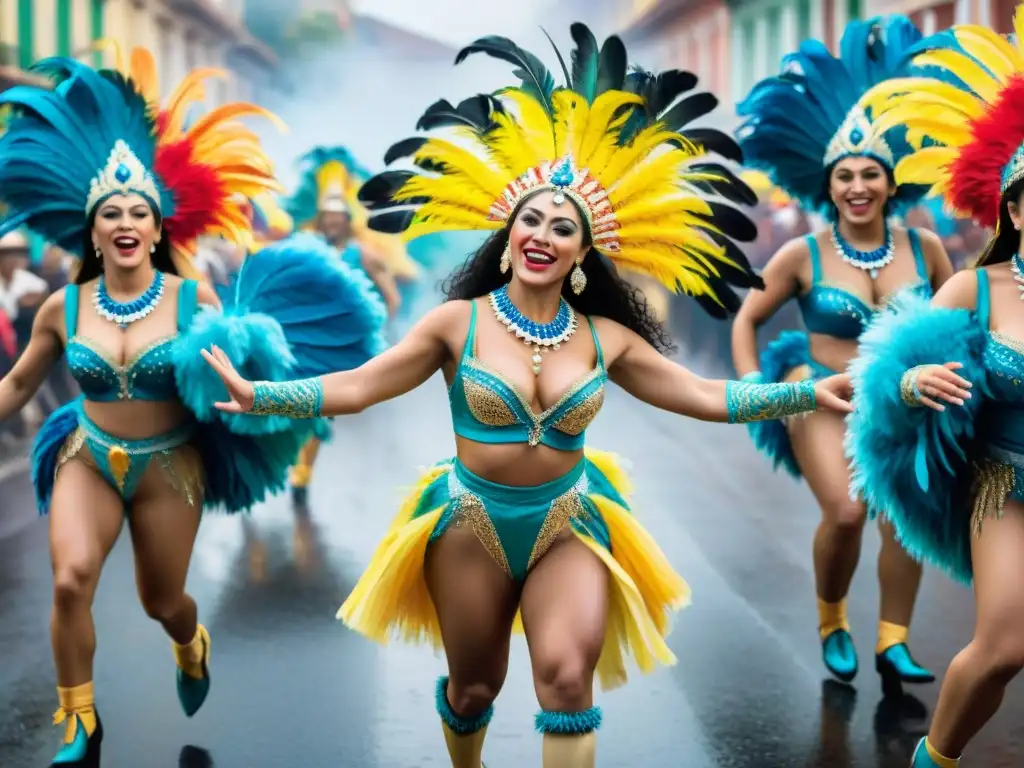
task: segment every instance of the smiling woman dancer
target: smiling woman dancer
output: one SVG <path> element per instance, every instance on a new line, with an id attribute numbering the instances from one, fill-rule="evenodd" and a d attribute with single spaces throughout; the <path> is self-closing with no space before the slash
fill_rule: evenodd
<path id="1" fill-rule="evenodd" d="M 905 51 L 922 36 L 907 18 L 897 16 L 850 23 L 842 39 L 840 59 L 834 58 L 820 41 L 810 40 L 783 60 L 783 73 L 759 83 L 738 110 L 746 119 L 738 132 L 747 164 L 768 171 L 774 181 L 808 210 L 823 213 L 833 222 L 828 230 L 786 243 L 764 268 L 765 291 L 749 294 L 733 325 L 733 354 L 736 368 L 748 381 L 785 381 L 814 380 L 845 369 L 872 314 L 895 292 L 909 288 L 927 295 L 944 283 L 954 271 L 938 238 L 929 232 L 890 226 L 886 218 L 914 204 L 926 193 L 926 187 L 894 183 L 892 169 L 911 149 L 901 137 L 875 126 L 856 101 L 872 84 L 893 76 Z M 844 682 L 852 681 L 858 672 L 858 660 L 846 615 L 846 598 L 859 559 L 866 512 L 863 501 L 850 499 L 848 465 L 843 453 L 844 422 L 837 414 L 821 413 L 804 418 L 757 423 L 749 428 L 759 449 L 797 478 L 803 475 L 822 509 L 822 519 L 814 536 L 813 555 L 823 661 L 830 673 Z M 931 683 L 935 676 L 915 662 L 908 649 L 909 628 L 922 570 L 895 541 L 891 525 L 881 522 L 882 545 L 878 561 L 880 614 L 875 663 L 886 694 L 897 694 L 902 683 Z M 758 359 L 756 332 L 787 300 L 797 299 L 807 332 L 785 331 Z"/>
<path id="2" fill-rule="evenodd" d="M 210 689 L 210 636 L 197 619 L 197 606 L 184 587 L 202 508 L 246 509 L 284 484 L 288 463 L 309 432 L 311 422 L 226 417 L 212 407 L 224 389 L 195 351 L 214 342 L 225 346 L 241 369 L 287 379 L 301 370 L 331 370 L 337 361 L 321 343 L 314 351 L 328 368 L 316 368 L 302 343 L 317 329 L 301 322 L 315 312 L 329 324 L 339 319 L 331 310 L 347 286 L 332 257 L 314 248 L 266 250 L 237 280 L 231 308 L 222 316 L 213 289 L 184 277 L 190 245 L 202 233 L 244 240 L 245 217 L 238 200 L 276 186 L 257 138 L 232 119 L 267 114 L 251 105 L 230 104 L 199 117 L 184 129 L 186 113 L 203 97 L 203 72 L 189 76 L 161 111 L 152 56 L 139 49 L 132 52 L 130 79 L 118 71 L 99 72 L 72 60 L 52 58 L 37 67 L 55 80 L 52 90 L 17 86 L 0 96 L 16 113 L 0 142 L 0 195 L 8 209 L 0 233 L 24 224 L 80 258 L 72 284 L 51 296 L 40 309 L 26 351 L 0 385 L 0 421 L 26 404 L 63 351 L 84 395 L 51 415 L 38 435 L 31 460 L 39 510 L 49 513 L 54 589 L 51 630 L 60 705 L 53 722 L 65 725 L 65 739 L 52 765 L 98 767 L 103 730 L 94 702 L 92 671 L 96 642 L 91 607 L 102 567 L 127 519 L 133 547 L 139 596 L 146 613 L 161 624 L 172 639 L 180 704 L 188 717 L 198 712 Z M 289 336 L 289 323 L 273 319 L 282 311 L 299 328 Z"/>
<path id="3" fill-rule="evenodd" d="M 915 62 L 929 66 L 928 75 L 954 76 L 960 87 L 929 78 L 910 78 L 883 85 L 866 98 L 885 123 L 897 125 L 946 145 L 923 148 L 897 165 L 896 178 L 934 185 L 952 209 L 997 232 L 975 268 L 958 273 L 929 303 L 907 300 L 896 315 L 880 317 L 863 338 L 861 356 L 852 370 L 858 382 L 856 414 L 850 419 L 849 450 L 854 466 L 854 487 L 894 522 L 900 540 L 912 555 L 928 560 L 974 588 L 977 611 L 973 640 L 953 659 L 944 680 L 927 738 L 921 741 L 913 759 L 914 768 L 954 768 L 967 745 L 999 708 L 1006 686 L 1024 667 L 1024 378 L 1024 314 L 1019 303 L 1024 286 L 1024 244 L 1021 233 L 1024 216 L 1024 7 L 1018 7 L 1015 18 L 1016 42 L 980 26 L 957 26 L 927 40 Z"/>
<path id="4" fill-rule="evenodd" d="M 244 380 L 217 350 L 203 354 L 224 379 L 233 400 L 220 406 L 230 412 L 292 415 L 351 414 L 408 392 L 442 371 L 447 381 L 458 454 L 423 474 L 339 615 L 352 628 L 383 643 L 393 632 L 408 640 L 426 638 L 445 649 L 450 672 L 436 683 L 436 703 L 453 766 L 479 768 L 486 729 L 506 674 L 512 628 L 525 631 L 529 643 L 545 767 L 593 767 L 601 712 L 592 699 L 594 674 L 606 688 L 625 682 L 627 652 L 645 672 L 675 660 L 665 641 L 670 612 L 687 602 L 689 589 L 628 509 L 629 480 L 613 456 L 584 448 L 585 432 L 602 405 L 607 380 L 660 409 L 700 419 L 733 423 L 825 408 L 847 412 L 848 378 L 839 376 L 815 382 L 760 385 L 702 379 L 663 356 L 668 340 L 638 293 L 615 273 L 617 264 L 718 302 L 710 283 L 729 289 L 716 270 L 748 286 L 756 281 L 727 232 L 749 236 L 753 224 L 735 209 L 706 200 L 701 185 L 736 196 L 740 183 L 691 140 L 698 137 L 727 151 L 736 149 L 726 135 L 683 128 L 712 98 L 674 103 L 697 83 L 689 72 L 627 73 L 623 43 L 613 36 L 600 49 L 586 26 L 573 25 L 575 70 L 561 89 L 538 59 L 503 38 L 482 38 L 459 55 L 484 52 L 521 63 L 526 81 L 548 85 L 514 87 L 452 105 L 442 99 L 426 111 L 419 125 L 460 137 L 459 146 L 441 137 L 406 139 L 388 155 L 410 155 L 421 171 L 387 171 L 364 184 L 363 199 L 375 213 L 372 225 L 412 237 L 457 227 L 495 231 L 448 283 L 448 301 L 428 314 L 397 346 L 356 370 L 282 385 Z"/>

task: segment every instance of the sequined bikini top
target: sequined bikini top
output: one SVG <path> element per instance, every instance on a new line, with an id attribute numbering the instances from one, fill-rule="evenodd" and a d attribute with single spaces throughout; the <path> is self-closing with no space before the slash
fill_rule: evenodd
<path id="1" fill-rule="evenodd" d="M 798 304 L 802 314 L 804 325 L 810 333 L 821 334 L 843 339 L 857 339 L 868 325 L 875 311 L 886 303 L 875 306 L 848 290 L 822 281 L 822 274 L 820 250 L 814 235 L 807 235 L 806 240 L 809 249 L 812 268 L 812 284 L 810 290 L 798 298 Z M 915 229 L 908 229 L 908 234 L 920 281 L 900 290 L 911 290 L 926 298 L 931 297 L 931 287 L 919 236 Z"/>
<path id="2" fill-rule="evenodd" d="M 116 362 L 113 356 L 96 341 L 77 334 L 80 290 L 78 285 L 68 285 L 65 289 L 66 358 L 71 373 L 79 385 L 86 400 L 97 402 L 112 402 L 120 400 L 163 401 L 175 399 L 178 395 L 171 355 L 174 343 L 180 333 L 188 329 L 197 306 L 197 283 L 193 280 L 186 280 L 181 283 L 178 294 L 178 315 L 177 334 L 155 340 L 123 364 Z"/>
<path id="3" fill-rule="evenodd" d="M 449 399 L 455 435 L 477 442 L 491 444 L 527 443 L 533 446 L 540 444 L 562 451 L 575 451 L 583 448 L 585 431 L 601 408 L 604 398 L 604 386 L 607 379 L 600 342 L 592 323 L 588 320 L 597 355 L 595 368 L 578 381 L 555 403 L 539 414 L 519 390 L 500 373 L 492 369 L 474 356 L 477 303 L 473 301 L 469 326 L 462 356 L 449 392 Z"/>

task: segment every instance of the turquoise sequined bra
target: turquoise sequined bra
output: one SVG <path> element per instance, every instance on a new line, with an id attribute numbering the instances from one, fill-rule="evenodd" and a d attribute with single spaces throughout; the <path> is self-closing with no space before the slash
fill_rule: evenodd
<path id="1" fill-rule="evenodd" d="M 857 339 L 868 325 L 874 313 L 879 307 L 871 305 L 859 296 L 842 287 L 831 285 L 822 280 L 821 256 L 818 244 L 813 234 L 806 237 L 812 268 L 812 284 L 810 290 L 797 299 L 805 327 L 810 333 L 821 334 L 843 339 Z M 915 230 L 907 229 L 908 235 L 920 280 L 901 290 L 912 290 L 927 298 L 931 296 L 931 288 L 919 236 Z"/>
<path id="2" fill-rule="evenodd" d="M 117 363 L 111 354 L 97 342 L 77 333 L 80 291 L 78 285 L 68 285 L 65 289 L 66 358 L 71 374 L 79 385 L 86 400 L 97 402 L 115 402 L 119 400 L 164 401 L 176 399 L 178 395 L 171 352 L 179 333 L 187 330 L 197 306 L 197 283 L 191 279 L 181 283 L 178 295 L 178 325 L 176 334 L 156 340 L 123 364 Z"/>
<path id="3" fill-rule="evenodd" d="M 477 359 L 474 354 L 477 305 L 473 301 L 468 332 L 462 356 L 449 392 L 449 400 L 455 434 L 465 439 L 489 444 L 527 443 L 533 446 L 540 444 L 562 451 L 575 451 L 583 448 L 585 431 L 602 406 L 607 378 L 602 351 L 596 331 L 588 318 L 597 357 L 595 368 L 578 381 L 554 404 L 538 414 L 518 389 L 501 374 Z"/>

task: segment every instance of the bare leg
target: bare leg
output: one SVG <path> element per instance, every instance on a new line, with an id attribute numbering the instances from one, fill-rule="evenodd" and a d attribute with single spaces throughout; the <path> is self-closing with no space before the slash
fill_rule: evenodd
<path id="1" fill-rule="evenodd" d="M 930 743 L 942 756 L 958 757 L 970 741 L 997 711 L 1002 701 L 1005 687 L 1024 667 L 1024 506 L 1017 502 L 1007 502 L 1002 519 L 985 519 L 981 535 L 972 540 L 972 553 L 977 614 L 974 639 L 953 659 L 943 683 L 928 739 Z"/>
<path id="2" fill-rule="evenodd" d="M 117 539 L 124 519 L 122 502 L 119 496 L 86 460 L 84 448 L 80 457 L 72 459 L 62 466 L 55 480 L 50 510 L 50 549 L 54 580 L 54 595 L 51 619 L 51 638 L 57 675 L 59 707 L 55 716 L 55 724 L 65 724 L 64 744 L 54 761 L 72 762 L 99 758 L 99 743 L 102 737 L 95 710 L 92 677 L 96 638 L 91 608 L 102 567 Z"/>
<path id="3" fill-rule="evenodd" d="M 923 572 L 921 564 L 912 559 L 896 540 L 894 527 L 885 520 L 880 520 L 879 525 L 882 542 L 878 560 L 878 575 L 880 587 L 880 618 L 883 622 L 909 628 Z"/>
<path id="4" fill-rule="evenodd" d="M 453 527 L 428 548 L 425 561 L 425 576 L 430 596 L 437 611 L 449 669 L 449 677 L 440 679 L 437 694 L 437 704 L 453 768 L 480 768 L 483 744 L 494 701 L 504 682 L 507 671 L 511 629 L 517 608 L 519 588 L 494 560 L 469 528 Z"/>
<path id="5" fill-rule="evenodd" d="M 537 719 L 538 728 L 544 732 L 543 761 L 545 768 L 593 768 L 596 754 L 596 731 L 600 724 L 600 711 L 593 704 L 593 678 L 603 645 L 609 609 L 608 597 L 609 575 L 603 563 L 569 531 L 564 531 L 527 577 L 522 596 L 522 615 L 532 663 L 535 687 L 542 710 Z"/>
<path id="6" fill-rule="evenodd" d="M 102 566 L 116 542 L 124 520 L 123 507 L 120 497 L 99 474 L 82 460 L 72 459 L 60 469 L 55 482 L 50 512 L 50 547 L 54 581 L 54 598 L 51 622 L 51 634 L 58 684 L 63 687 L 73 687 L 92 680 L 92 666 L 96 643 L 91 608 Z"/>
<path id="7" fill-rule="evenodd" d="M 822 511 L 822 517 L 814 537 L 813 554 L 819 613 L 819 632 L 823 645 L 823 657 L 827 668 L 839 679 L 848 682 L 856 676 L 858 665 L 846 613 L 846 597 L 859 560 L 866 511 L 864 505 L 849 498 L 849 470 L 843 447 L 845 425 L 841 415 L 827 413 L 816 413 L 791 419 L 789 429 L 794 452 L 803 474 Z"/>
<path id="8" fill-rule="evenodd" d="M 192 716 L 204 702 L 209 689 L 208 665 L 210 642 L 205 629 L 198 624 L 196 603 L 185 591 L 185 583 L 201 515 L 202 498 L 194 494 L 190 504 L 181 491 L 171 486 L 160 464 L 154 460 L 148 469 L 133 503 L 129 521 L 135 558 L 136 581 L 141 603 L 148 616 L 160 623 L 172 640 L 175 658 L 179 671 L 177 682 L 179 700 L 187 716 Z"/>

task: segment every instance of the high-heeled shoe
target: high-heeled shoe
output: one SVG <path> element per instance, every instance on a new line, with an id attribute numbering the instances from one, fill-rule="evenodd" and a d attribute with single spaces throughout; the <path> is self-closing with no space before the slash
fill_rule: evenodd
<path id="1" fill-rule="evenodd" d="M 913 756 L 910 768 L 957 768 L 959 765 L 959 758 L 953 759 L 944 757 L 940 755 L 932 749 L 930 749 L 926 738 L 922 738 L 918 745 Z"/>
<path id="2" fill-rule="evenodd" d="M 103 739 L 103 727 L 97 712 L 96 715 L 96 727 L 92 734 L 88 734 L 81 717 L 77 714 L 59 709 L 54 718 L 54 725 L 64 724 L 75 729 L 72 741 L 64 743 L 50 764 L 50 768 L 100 768 L 101 743 Z M 76 722 L 73 726 L 67 724 L 67 718 L 74 718 Z"/>
<path id="3" fill-rule="evenodd" d="M 858 670 L 858 658 L 852 637 L 846 629 L 837 629 L 824 638 L 822 645 L 823 662 L 830 673 L 840 681 L 849 683 L 856 677 Z"/>
<path id="4" fill-rule="evenodd" d="M 902 694 L 902 683 L 921 684 L 935 682 L 935 675 L 916 662 L 911 655 L 908 646 L 904 643 L 900 643 L 889 648 L 881 654 L 876 654 L 876 669 L 881 677 L 882 688 L 884 696 L 898 696 Z"/>
<path id="5" fill-rule="evenodd" d="M 197 627 L 196 639 L 202 644 L 201 663 L 202 678 L 197 678 L 185 672 L 183 668 L 192 660 L 187 657 L 188 650 L 192 644 L 184 646 L 173 645 L 177 664 L 177 692 L 180 704 L 187 717 L 192 717 L 202 706 L 209 692 L 210 686 L 209 660 L 210 656 L 210 638 L 207 630 L 200 623 Z"/>

